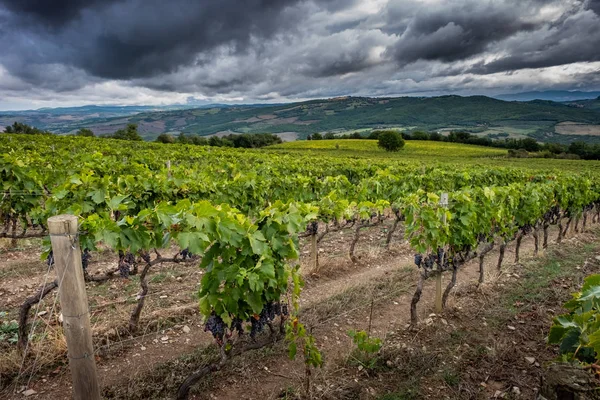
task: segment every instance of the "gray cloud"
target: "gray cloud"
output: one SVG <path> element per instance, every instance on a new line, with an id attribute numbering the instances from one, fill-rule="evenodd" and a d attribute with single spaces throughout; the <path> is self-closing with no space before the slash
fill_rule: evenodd
<path id="1" fill-rule="evenodd" d="M 480 63 L 472 67 L 471 72 L 483 74 L 517 70 L 527 68 L 542 68 L 579 62 L 585 62 L 600 61 L 600 53 L 597 48 L 600 41 L 600 17 L 596 14 L 589 11 L 571 15 L 553 26 L 540 30 L 529 36 L 520 35 L 505 43 L 504 50 L 508 55 L 486 63 Z"/>
<path id="2" fill-rule="evenodd" d="M 50 1 L 44 0 L 3 0 L 0 4 L 2 4 L 10 11 L 17 14 L 21 21 L 27 21 L 32 24 L 38 24 L 54 26 L 60 26 L 73 19 L 79 16 L 83 9 L 93 8 L 102 3 L 106 4 L 114 0 L 54 0 Z"/>
<path id="3" fill-rule="evenodd" d="M 244 51 L 250 37 L 267 38 L 278 32 L 280 28 L 294 26 L 294 13 L 289 9 L 302 2 L 298 0 L 248 0 L 241 2 L 234 0 L 205 1 L 185 0 L 138 0 L 116 1 L 89 6 L 83 1 L 3 1 L 7 9 L 14 13 L 12 23 L 4 33 L 3 40 L 19 43 L 19 48 L 28 47 L 27 42 L 35 42 L 36 51 L 23 51 L 11 46 L 17 55 L 6 65 L 11 72 L 19 76 L 22 65 L 34 63 L 39 64 L 64 63 L 84 70 L 91 75 L 112 79 L 126 79 L 151 76 L 172 71 L 180 66 L 194 64 L 197 54 L 224 44 L 232 44 L 238 52 Z M 35 24 L 36 20 L 55 24 L 52 30 Z M 42 8 L 39 3 L 49 4 Z"/>
<path id="4" fill-rule="evenodd" d="M 400 37 L 397 43 L 387 51 L 402 65 L 419 60 L 438 60 L 449 62 L 465 59 L 483 53 L 491 43 L 498 42 L 519 32 L 532 30 L 542 23 L 535 23 L 522 16 L 524 9 L 516 2 L 505 3 L 501 2 L 464 1 L 457 4 L 451 1 L 449 5 L 434 7 L 422 7 L 406 24 L 402 23 L 396 26 Z M 403 13 L 405 8 L 401 6 L 400 10 L 392 8 L 391 14 L 395 15 Z"/>
<path id="5" fill-rule="evenodd" d="M 600 0 L 588 0 L 587 5 L 586 3 L 586 8 L 591 10 L 595 12 L 598 15 L 600 15 Z"/>
<path id="6" fill-rule="evenodd" d="M 600 41 L 600 0 L 305 0 L 170 0 L 54 0 L 0 0 L 0 96 L 23 101 L 28 98 L 69 100 L 79 98 L 127 99 L 127 93 L 133 93 L 130 101 L 146 101 L 154 96 L 174 101 L 191 96 L 202 100 L 233 101 L 278 100 L 343 95 L 389 95 L 406 93 L 485 92 L 505 92 L 508 88 L 541 89 L 548 87 L 578 87 L 581 78 L 598 76 L 591 63 L 600 62 L 597 45 Z M 540 72 L 562 65 L 568 70 L 555 71 L 553 76 Z M 589 84 L 598 86 L 598 79 L 590 79 Z"/>

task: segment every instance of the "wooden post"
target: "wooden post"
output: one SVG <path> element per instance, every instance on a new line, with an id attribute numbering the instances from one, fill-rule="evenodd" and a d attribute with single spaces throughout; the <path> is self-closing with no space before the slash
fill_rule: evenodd
<path id="1" fill-rule="evenodd" d="M 317 235 L 316 233 L 311 235 L 311 267 L 312 271 L 310 272 L 314 272 L 316 273 L 318 269 L 318 256 L 317 239 Z"/>
<path id="2" fill-rule="evenodd" d="M 436 313 L 441 313 L 443 308 L 442 293 L 442 271 L 440 267 L 440 270 L 436 277 L 436 290 L 435 305 L 435 309 Z M 440 206 L 446 208 L 448 205 L 448 193 L 442 193 L 440 200 Z M 446 215 L 444 214 L 442 218 L 442 224 L 445 225 L 446 223 Z M 439 263 L 443 265 L 444 260 L 442 259 Z M 446 256 L 445 251 L 443 258 L 447 257 Z M 437 249 L 434 250 L 437 251 Z"/>
<path id="3" fill-rule="evenodd" d="M 315 274 L 318 270 L 318 247 L 317 243 L 318 225 L 318 221 L 312 221 L 309 228 L 311 233 L 310 240 L 311 249 L 310 260 L 310 272 Z"/>
<path id="4" fill-rule="evenodd" d="M 166 163 L 167 171 L 167 175 L 170 180 L 171 177 L 171 161 L 169 160 L 168 159 Z"/>
<path id="5" fill-rule="evenodd" d="M 67 343 L 69 363 L 72 377 L 73 397 L 77 400 L 101 400 L 100 391 L 94 355 L 88 306 L 79 244 L 77 235 L 78 231 L 77 217 L 72 215 L 59 215 L 48 219 L 48 226 L 58 279 L 60 300 L 63 317 L 63 327 Z"/>

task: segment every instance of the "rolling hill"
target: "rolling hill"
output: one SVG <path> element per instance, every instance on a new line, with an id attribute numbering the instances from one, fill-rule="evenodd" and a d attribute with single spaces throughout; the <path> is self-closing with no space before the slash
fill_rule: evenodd
<path id="1" fill-rule="evenodd" d="M 521 101 L 544 100 L 549 100 L 559 102 L 573 101 L 590 99 L 594 99 L 600 96 L 600 92 L 596 91 L 592 92 L 580 91 L 554 90 L 549 90 L 547 91 L 535 91 L 516 93 L 503 94 L 494 96 L 493 97 L 501 100 L 510 101 Z"/>
<path id="2" fill-rule="evenodd" d="M 332 131 L 338 133 L 385 128 L 436 130 L 442 132 L 460 129 L 491 137 L 520 137 L 531 136 L 543 141 L 569 142 L 577 139 L 600 143 L 600 136 L 595 135 L 596 129 L 600 135 L 600 110 L 592 106 L 539 100 L 524 102 L 509 102 L 482 96 L 461 97 L 452 95 L 436 97 L 407 97 L 387 98 L 345 97 L 275 105 L 211 106 L 207 107 L 152 111 L 141 110 L 129 115 L 81 117 L 74 118 L 73 114 L 59 115 L 53 118 L 62 118 L 58 124 L 56 120 L 46 125 L 44 119 L 38 119 L 38 127 L 52 130 L 58 133 L 70 133 L 81 127 L 91 128 L 96 134 L 111 133 L 129 123 L 137 123 L 143 138 L 152 139 L 161 133 L 208 135 L 253 132 L 264 132 L 280 134 L 287 138 L 304 137 L 311 133 Z M 555 125 L 565 122 L 573 123 L 586 128 L 579 132 L 571 130 L 564 134 L 555 132 Z M 0 118 L 0 125 L 12 123 L 11 118 L 22 117 L 3 114 Z"/>

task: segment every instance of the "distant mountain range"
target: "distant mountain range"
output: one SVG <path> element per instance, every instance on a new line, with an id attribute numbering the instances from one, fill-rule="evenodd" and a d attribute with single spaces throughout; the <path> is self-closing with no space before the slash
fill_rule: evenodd
<path id="1" fill-rule="evenodd" d="M 18 121 L 58 133 L 71 133 L 82 127 L 90 128 L 97 135 L 112 133 L 130 123 L 137 123 L 143 138 L 151 140 L 162 133 L 208 135 L 223 135 L 232 133 L 261 132 L 276 133 L 287 139 L 302 138 L 313 132 L 328 132 L 341 133 L 386 128 L 435 130 L 443 133 L 453 130 L 466 130 L 477 134 L 496 138 L 509 137 L 533 137 L 542 141 L 569 142 L 575 140 L 583 140 L 600 143 L 600 99 L 580 100 L 570 100 L 566 102 L 539 100 L 521 102 L 501 100 L 483 96 L 462 97 L 453 95 L 434 97 L 396 97 L 390 98 L 344 97 L 283 104 L 219 105 L 185 105 L 160 107 L 146 106 L 89 106 L 0 113 L 0 128 Z"/>
<path id="2" fill-rule="evenodd" d="M 600 95 L 600 91 L 589 92 L 581 91 L 565 91 L 556 90 L 552 91 L 534 91 L 518 93 L 504 94 L 493 96 L 495 98 L 507 101 L 521 101 L 544 100 L 548 100 L 558 102 L 592 99 L 597 99 Z"/>

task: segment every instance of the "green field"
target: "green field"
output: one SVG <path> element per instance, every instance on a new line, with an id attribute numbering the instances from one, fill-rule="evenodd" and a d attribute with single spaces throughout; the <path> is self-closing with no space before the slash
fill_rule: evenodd
<path id="1" fill-rule="evenodd" d="M 300 141 L 284 143 L 270 147 L 266 150 L 290 154 L 300 154 L 305 155 L 313 153 L 330 156 L 339 157 L 382 159 L 390 159 L 431 164 L 440 163 L 462 164 L 464 163 L 489 166 L 529 168 L 534 169 L 554 169 L 574 171 L 600 171 L 600 161 L 571 160 L 531 158 L 525 159 L 507 157 L 508 151 L 504 149 L 493 148 L 455 143 L 411 140 L 406 142 L 405 147 L 397 152 L 387 152 L 377 147 L 377 141 L 373 140 L 345 139 L 337 140 Z"/>
<path id="2" fill-rule="evenodd" d="M 432 162 L 441 161 L 447 161 L 459 158 L 503 157 L 507 155 L 507 150 L 494 148 L 454 143 L 427 141 L 407 141 L 404 149 L 398 152 L 387 152 L 379 148 L 376 140 L 344 139 L 337 140 L 295 141 L 272 146 L 268 149 L 324 152 L 330 155 L 341 156 L 351 156 L 420 160 L 427 160 Z"/>

